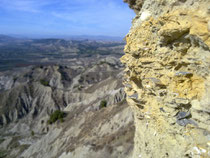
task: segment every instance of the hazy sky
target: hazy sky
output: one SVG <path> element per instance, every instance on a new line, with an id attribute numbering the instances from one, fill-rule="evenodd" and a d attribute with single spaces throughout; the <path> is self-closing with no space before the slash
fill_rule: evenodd
<path id="1" fill-rule="evenodd" d="M 131 21 L 134 16 L 134 12 L 128 8 L 127 4 L 123 3 L 123 0 L 0 0 L 0 34 L 10 34 L 33 35 L 98 35 L 121 36 L 125 36 L 129 29 L 131 25 Z"/>

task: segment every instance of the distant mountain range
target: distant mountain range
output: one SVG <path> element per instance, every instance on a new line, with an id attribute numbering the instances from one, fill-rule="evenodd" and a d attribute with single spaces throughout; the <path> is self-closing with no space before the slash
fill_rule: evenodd
<path id="1" fill-rule="evenodd" d="M 86 39 L 90 40 L 94 40 L 98 41 L 96 40 L 105 41 L 123 41 L 123 37 L 108 36 L 94 36 L 83 35 L 79 36 L 74 36 L 68 37 L 73 40 L 74 38 L 75 40 L 82 39 L 80 40 Z"/>
<path id="2" fill-rule="evenodd" d="M 18 39 L 14 37 L 0 34 L 0 43 L 5 43 L 17 41 Z"/>
<path id="3" fill-rule="evenodd" d="M 121 42 L 123 41 L 123 37 L 117 36 L 112 36 L 96 35 L 98 36 L 90 35 L 71 35 L 73 36 L 69 35 L 48 35 L 44 36 L 34 35 L 29 36 L 19 35 L 12 35 L 14 34 L 8 35 L 1 35 L 0 33 L 0 40 L 3 36 L 3 38 L 9 37 L 7 38 L 18 39 L 46 39 L 50 38 L 59 39 L 76 40 L 87 40 L 104 41 L 117 41 Z"/>

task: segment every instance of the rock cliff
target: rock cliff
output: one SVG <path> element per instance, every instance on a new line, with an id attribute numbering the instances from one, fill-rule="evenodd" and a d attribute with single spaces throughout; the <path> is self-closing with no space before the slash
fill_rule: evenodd
<path id="1" fill-rule="evenodd" d="M 164 158 L 168 157 L 173 158 L 179 158 L 190 157 L 195 158 L 206 157 L 210 157 L 210 0 L 205 0 L 125 0 L 136 13 L 136 17 L 134 18 L 132 27 L 126 38 L 125 54 L 120 60 L 126 65 L 124 86 L 126 87 L 127 99 L 135 114 L 135 123 L 136 129 L 135 133 L 133 158 Z"/>

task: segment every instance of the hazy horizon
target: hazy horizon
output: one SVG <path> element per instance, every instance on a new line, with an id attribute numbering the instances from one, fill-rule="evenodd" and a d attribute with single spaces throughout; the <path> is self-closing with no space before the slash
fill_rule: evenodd
<path id="1" fill-rule="evenodd" d="M 120 36 L 104 35 L 85 35 L 87 34 L 79 35 L 61 35 L 63 34 L 57 35 L 47 35 L 39 34 L 41 35 L 37 34 L 6 34 L 0 33 L 0 36 L 10 37 L 14 38 L 25 39 L 51 39 L 49 38 L 56 39 L 80 39 L 78 38 L 85 39 L 95 39 L 93 38 L 100 39 L 117 39 L 119 40 L 120 38 L 122 41 L 125 36 Z"/>
<path id="2" fill-rule="evenodd" d="M 43 38 L 43 37 L 86 36 L 102 36 L 123 37 L 127 34 L 130 27 L 132 18 L 135 16 L 134 12 L 130 10 L 127 4 L 122 2 L 122 0 L 82 0 L 84 1 L 74 0 L 70 1 L 66 0 L 61 1 L 57 0 L 44 0 L 46 1 L 38 0 L 0 0 L 0 19 L 1 17 L 0 25 L 0 34 L 11 35 L 17 35 L 19 36 Z"/>

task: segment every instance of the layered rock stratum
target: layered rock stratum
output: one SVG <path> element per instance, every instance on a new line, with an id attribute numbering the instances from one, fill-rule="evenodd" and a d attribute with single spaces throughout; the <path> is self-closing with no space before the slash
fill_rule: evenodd
<path id="1" fill-rule="evenodd" d="M 120 60 L 126 65 L 125 74 L 126 79 L 124 83 L 126 87 L 127 99 L 135 114 L 135 126 L 136 128 L 134 142 L 135 142 L 134 149 L 133 158 L 192 158 L 210 157 L 210 0 L 125 0 L 136 13 L 131 30 L 126 37 L 125 55 Z"/>

